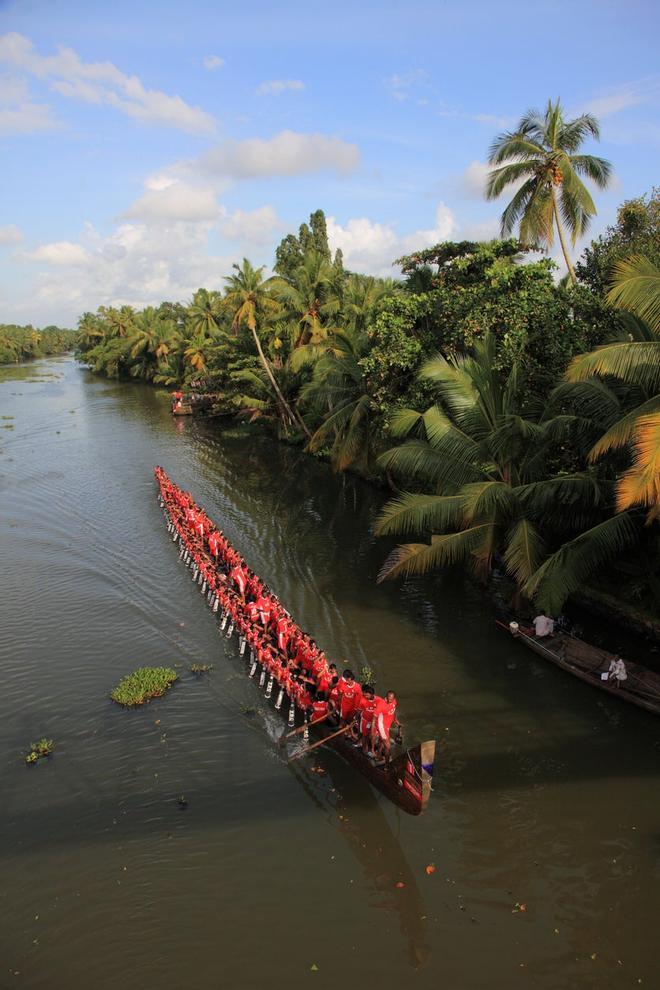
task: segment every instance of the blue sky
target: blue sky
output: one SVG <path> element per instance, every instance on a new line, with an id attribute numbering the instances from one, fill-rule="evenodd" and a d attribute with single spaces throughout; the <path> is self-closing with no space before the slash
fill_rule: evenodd
<path id="1" fill-rule="evenodd" d="M 497 132 L 514 126 L 521 113 L 559 95 L 569 112 L 593 111 L 601 121 L 602 141 L 589 149 L 613 161 L 616 176 L 610 190 L 598 194 L 594 234 L 613 220 L 620 201 L 647 192 L 659 179 L 656 167 L 660 145 L 660 6 L 650 0 L 487 2 L 297 2 L 125 2 L 22 0 L 0 3 L 0 139 L 3 143 L 0 228 L 1 321 L 74 324 L 81 312 L 101 304 L 144 305 L 166 299 L 188 300 L 197 286 L 220 287 L 233 262 L 246 255 L 256 264 L 271 264 L 276 243 L 319 206 L 327 212 L 332 245 L 341 246 L 351 269 L 395 275 L 390 263 L 398 255 L 442 240 L 495 236 L 502 203 L 487 203 L 481 194 L 488 146 Z"/>

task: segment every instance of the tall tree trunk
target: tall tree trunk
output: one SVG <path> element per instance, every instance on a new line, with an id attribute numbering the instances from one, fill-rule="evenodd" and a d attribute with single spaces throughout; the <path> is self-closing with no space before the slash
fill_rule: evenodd
<path id="1" fill-rule="evenodd" d="M 270 365 L 263 351 L 256 329 L 251 329 L 259 357 L 283 410 L 284 410 L 289 418 L 292 425 L 298 422 L 306 434 L 308 438 L 312 437 L 305 423 L 291 408 L 284 397 L 277 383 L 270 367 Z"/>
<path id="2" fill-rule="evenodd" d="M 570 279 L 573 285 L 577 284 L 577 280 L 574 268 L 569 254 L 559 213 L 555 189 L 553 185 L 552 190 L 553 209 L 557 228 L 561 247 L 566 263 Z"/>

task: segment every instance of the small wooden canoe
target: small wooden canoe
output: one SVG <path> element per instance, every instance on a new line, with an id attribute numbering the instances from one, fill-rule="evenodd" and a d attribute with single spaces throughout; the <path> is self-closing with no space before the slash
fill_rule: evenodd
<path id="1" fill-rule="evenodd" d="M 538 639 L 523 632 L 516 622 L 508 624 L 497 620 L 497 625 L 539 655 L 584 681 L 619 699 L 636 705 L 656 714 L 660 714 L 660 675 L 637 663 L 624 659 L 628 678 L 618 686 L 615 682 L 601 676 L 609 671 L 611 661 L 616 659 L 615 655 L 585 642 L 568 633 L 558 632 L 552 636 Z"/>

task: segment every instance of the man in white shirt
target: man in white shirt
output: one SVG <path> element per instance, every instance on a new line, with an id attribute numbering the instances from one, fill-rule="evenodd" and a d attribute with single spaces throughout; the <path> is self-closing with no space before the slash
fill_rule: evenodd
<path id="1" fill-rule="evenodd" d="M 610 681 L 614 681 L 614 685 L 617 687 L 621 687 L 622 683 L 627 679 L 627 671 L 625 663 L 621 658 L 617 656 L 610 663 L 608 674 Z"/>
<path id="2" fill-rule="evenodd" d="M 533 620 L 533 624 L 536 638 L 542 638 L 552 636 L 554 632 L 554 620 L 547 616 L 545 611 L 541 610 L 539 614 Z"/>

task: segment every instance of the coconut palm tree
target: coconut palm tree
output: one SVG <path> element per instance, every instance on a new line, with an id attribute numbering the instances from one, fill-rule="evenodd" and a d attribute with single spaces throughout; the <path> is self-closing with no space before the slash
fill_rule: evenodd
<path id="1" fill-rule="evenodd" d="M 639 529 L 629 516 L 610 516 L 610 487 L 591 470 L 551 476 L 549 466 L 554 443 L 564 427 L 562 419 L 525 419 L 519 406 L 518 372 L 516 367 L 506 376 L 496 369 L 495 339 L 489 334 L 475 344 L 473 356 L 449 359 L 435 357 L 422 368 L 419 377 L 437 387 L 438 401 L 424 413 L 403 409 L 393 420 L 392 433 L 407 440 L 380 457 L 381 466 L 425 492 L 404 492 L 386 505 L 375 526 L 378 535 L 426 533 L 431 541 L 400 545 L 384 563 L 378 579 L 417 574 L 458 563 L 468 564 L 482 578 L 488 574 L 494 554 L 501 555 L 504 567 L 515 581 L 520 593 L 533 598 L 553 612 L 600 565 L 639 538 Z"/>
<path id="2" fill-rule="evenodd" d="M 310 439 L 308 449 L 314 452 L 329 442 L 331 450 L 331 461 L 335 470 L 342 471 L 359 462 L 368 470 L 371 445 L 373 406 L 367 379 L 359 361 L 368 351 L 369 340 L 366 334 L 348 330 L 335 332 L 315 348 L 312 378 L 302 388 L 300 394 L 300 407 L 316 412 L 323 420 Z M 293 353 L 294 360 L 305 348 L 301 348 Z"/>
<path id="3" fill-rule="evenodd" d="M 232 317 L 232 327 L 235 333 L 242 326 L 246 326 L 252 335 L 259 359 L 278 401 L 285 420 L 292 426 L 297 422 L 309 437 L 309 432 L 305 424 L 289 404 L 280 390 L 271 366 L 264 352 L 259 334 L 280 311 L 280 305 L 272 296 L 269 291 L 275 280 L 271 279 L 264 280 L 263 274 L 264 266 L 255 269 L 245 257 L 242 266 L 233 264 L 236 274 L 225 278 L 226 288 L 224 303 Z"/>
<path id="4" fill-rule="evenodd" d="M 222 297 L 219 293 L 200 288 L 195 293 L 191 302 L 187 308 L 187 324 L 194 336 L 207 336 L 211 337 L 217 334 L 222 319 Z"/>
<path id="5" fill-rule="evenodd" d="M 309 251 L 304 256 L 302 264 L 297 268 L 290 279 L 276 278 L 272 280 L 273 295 L 281 302 L 291 322 L 293 334 L 293 344 L 295 348 L 309 344 L 318 344 L 326 336 L 330 329 L 328 319 L 339 311 L 340 302 L 332 288 L 336 274 L 331 264 L 319 252 Z"/>
<path id="6" fill-rule="evenodd" d="M 495 138 L 489 151 L 488 164 L 496 166 L 489 174 L 486 190 L 487 199 L 495 199 L 510 185 L 522 183 L 501 216 L 501 236 L 509 236 L 517 225 L 520 239 L 524 244 L 553 246 L 555 226 L 571 280 L 575 285 L 576 277 L 566 241 L 565 226 L 573 242 L 585 233 L 596 210 L 593 200 L 581 176 L 587 177 L 599 188 L 606 188 L 613 166 L 603 158 L 577 153 L 584 140 L 589 136 L 598 139 L 600 135 L 599 123 L 592 114 L 584 114 L 571 121 L 565 121 L 561 102 L 549 102 L 544 113 L 531 109 L 521 118 L 515 131 L 502 133 Z"/>
<path id="7" fill-rule="evenodd" d="M 567 371 L 567 381 L 589 387 L 594 377 L 616 379 L 630 387 L 631 407 L 610 423 L 606 423 L 607 427 L 589 452 L 589 459 L 595 462 L 609 452 L 630 445 L 633 452 L 633 465 L 620 476 L 617 493 L 617 507 L 621 512 L 639 504 L 648 507 L 648 522 L 660 519 L 660 271 L 650 262 L 639 255 L 616 263 L 614 271 L 614 281 L 607 298 L 611 303 L 633 315 L 634 319 L 627 318 L 625 325 L 630 332 L 629 339 L 612 342 L 573 359 Z"/>

